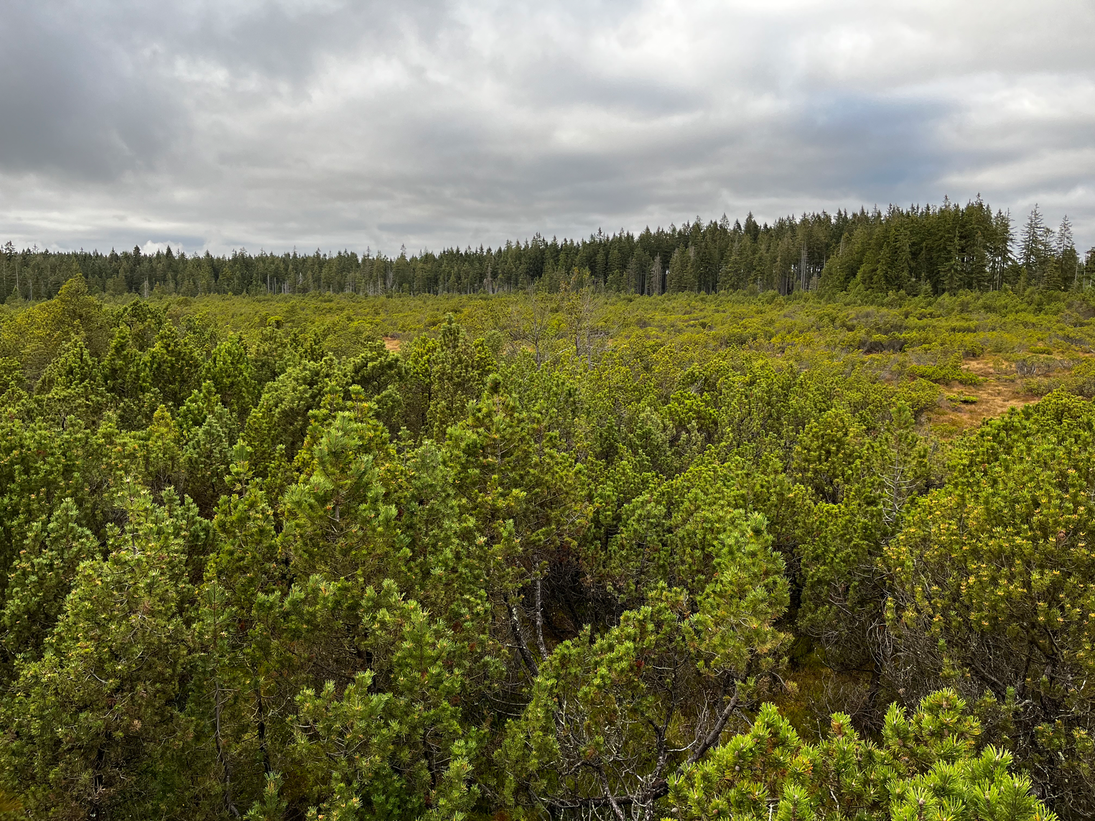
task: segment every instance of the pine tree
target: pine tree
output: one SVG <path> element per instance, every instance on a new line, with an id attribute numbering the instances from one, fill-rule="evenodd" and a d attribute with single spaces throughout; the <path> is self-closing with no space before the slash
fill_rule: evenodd
<path id="1" fill-rule="evenodd" d="M 887 714 L 881 737 L 876 743 L 859 737 L 846 714 L 834 714 L 824 737 L 816 743 L 806 743 L 772 704 L 764 705 L 749 731 L 731 739 L 704 762 L 688 769 L 671 783 L 668 816 L 686 821 L 727 818 L 749 821 L 811 819 L 890 819 L 920 821 L 967 818 L 1019 821 L 1056 821 L 1056 816 L 1032 794 L 1031 783 L 1025 775 L 1012 773 L 1012 754 L 980 743 L 981 728 L 964 701 L 946 689 L 926 697 L 912 716 L 894 705 Z"/>
<path id="2" fill-rule="evenodd" d="M 1056 235 L 1055 250 L 1058 262 L 1059 270 L 1058 281 L 1054 284 L 1060 289 L 1075 289 L 1079 287 L 1080 259 L 1074 244 L 1071 222 L 1066 214 L 1063 218 Z"/>
<path id="3" fill-rule="evenodd" d="M 1051 254 L 1050 243 L 1052 232 L 1045 224 L 1037 205 L 1035 205 L 1028 218 L 1022 234 L 1019 261 L 1025 272 L 1028 280 L 1033 286 L 1040 287 L 1044 285 Z"/>
<path id="4" fill-rule="evenodd" d="M 131 811 L 157 792 L 151 788 L 176 726 L 176 705 L 191 635 L 186 613 L 194 595 L 185 575 L 184 523 L 172 516 L 173 498 L 162 509 L 154 506 L 149 494 L 132 484 L 121 502 L 128 520 L 124 530 L 114 530 L 108 544 L 108 558 L 81 563 L 55 629 L 47 639 L 40 659 L 29 659 L 18 667 L 19 677 L 5 706 L 4 723 L 15 732 L 2 754 L 5 775 L 14 778 L 27 811 L 40 818 L 103 817 L 124 806 Z"/>

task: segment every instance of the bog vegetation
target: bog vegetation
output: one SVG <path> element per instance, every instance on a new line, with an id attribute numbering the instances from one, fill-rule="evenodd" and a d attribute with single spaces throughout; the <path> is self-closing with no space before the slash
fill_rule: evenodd
<path id="1" fill-rule="evenodd" d="M 221 271 L 252 266 L 243 287 L 186 289 L 209 258 L 118 256 L 123 272 L 107 275 L 110 257 L 13 254 L 4 264 L 20 280 L 0 319 L 0 815 L 15 819 L 840 819 L 1079 819 L 1095 815 L 1095 409 L 1095 309 L 1080 261 L 1049 249 L 1042 275 L 1012 260 L 995 272 L 988 238 L 983 293 L 910 267 L 903 285 L 862 269 L 829 291 L 819 285 L 858 250 L 840 249 L 822 264 L 796 249 L 797 286 L 705 295 L 706 278 L 658 297 L 606 293 L 607 281 L 569 261 L 530 289 L 491 266 L 492 285 L 471 296 L 334 294 L 276 295 L 295 258 L 233 256 Z M 923 220 L 962 220 L 973 205 L 853 225 L 867 252 L 918 247 Z M 705 251 L 692 244 L 690 271 L 702 272 Z M 745 244 L 750 227 L 713 229 Z"/>

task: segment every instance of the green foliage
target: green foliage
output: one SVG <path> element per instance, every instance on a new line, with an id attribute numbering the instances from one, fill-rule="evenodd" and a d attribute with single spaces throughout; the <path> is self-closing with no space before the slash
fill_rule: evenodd
<path id="1" fill-rule="evenodd" d="M 812 524 L 800 549 L 803 585 L 798 623 L 801 631 L 816 638 L 824 661 L 837 669 L 867 671 L 872 677 L 868 708 L 873 706 L 883 672 L 885 637 L 878 632 L 888 583 L 878 564 L 882 553 L 901 525 L 908 504 L 929 489 L 937 479 L 928 444 L 917 434 L 912 414 L 906 405 L 899 405 L 873 439 L 860 438 L 852 444 L 847 442 L 849 430 L 839 425 L 826 426 L 824 437 L 837 443 L 808 462 L 812 466 L 828 464 L 834 454 L 839 455 L 843 493 L 814 507 Z"/>
<path id="2" fill-rule="evenodd" d="M 330 680 L 318 694 L 307 688 L 297 697 L 296 741 L 290 752 L 316 783 L 310 799 L 315 817 L 347 819 L 376 818 L 450 818 L 471 808 L 477 793 L 465 783 L 477 743 L 477 732 L 468 734 L 460 721 L 461 711 L 454 703 L 462 688 L 460 649 L 447 628 L 432 621 L 416 602 L 402 600 L 390 579 L 380 590 L 368 588 L 362 602 L 366 632 L 372 637 L 365 645 L 372 659 L 369 671 L 360 674 L 338 695 Z"/>
<path id="3" fill-rule="evenodd" d="M 91 558 L 81 564 L 57 625 L 45 643 L 40 660 L 31 657 L 17 663 L 18 676 L 4 710 L 4 723 L 13 733 L 4 751 L 3 769 L 22 795 L 24 806 L 37 817 L 58 818 L 135 809 L 135 797 L 145 789 L 142 776 L 157 765 L 158 751 L 174 733 L 169 706 L 179 693 L 182 671 L 188 652 L 189 630 L 185 615 L 191 594 L 185 579 L 184 539 L 179 521 L 172 515 L 173 500 L 163 508 L 153 506 L 150 496 L 131 485 L 131 495 L 121 500 L 127 520 L 124 530 L 112 529 L 106 559 Z"/>
<path id="4" fill-rule="evenodd" d="M 256 382 L 255 371 L 251 358 L 238 336 L 230 336 L 228 340 L 216 346 L 202 367 L 202 380 L 211 382 L 222 402 L 240 424 L 244 422 L 258 400 L 258 386 Z"/>
<path id="5" fill-rule="evenodd" d="M 244 431 L 244 437 L 252 451 L 252 465 L 256 471 L 266 474 L 273 470 L 279 460 L 292 460 L 302 445 L 309 426 L 309 412 L 319 407 L 335 368 L 335 359 L 329 358 L 318 362 L 310 362 L 289 368 L 266 387 L 258 404 L 248 418 Z"/>
<path id="6" fill-rule="evenodd" d="M 202 357 L 188 337 L 182 337 L 171 323 L 164 323 L 153 346 L 148 353 L 149 374 L 152 386 L 170 407 L 178 409 L 198 383 L 202 367 Z"/>
<path id="7" fill-rule="evenodd" d="M 1091 494 L 1095 485 L 1095 415 L 1087 402 L 1056 393 L 1039 404 L 988 423 L 957 452 L 949 483 L 915 503 L 899 534 L 883 553 L 883 565 L 893 582 L 887 618 L 894 638 L 893 676 L 913 692 L 928 690 L 941 678 L 974 695 L 989 691 L 1002 702 L 1014 703 L 1017 751 L 1047 792 L 1081 813 L 1093 808 L 1089 766 L 1085 761 L 1095 713 L 1086 682 L 1092 673 L 1091 634 L 1095 599 Z"/>
<path id="8" fill-rule="evenodd" d="M 139 428 L 148 423 L 155 408 L 150 405 L 159 406 L 160 395 L 158 391 L 153 391 L 147 356 L 143 354 L 127 324 L 122 324 L 116 330 L 109 350 L 102 364 L 104 387 L 114 397 L 120 422 L 127 429 Z"/>
<path id="9" fill-rule="evenodd" d="M 17 313 L 0 327 L 0 355 L 17 358 L 31 383 L 36 382 L 49 363 L 70 340 L 80 340 L 93 355 L 101 355 L 109 343 L 109 327 L 102 304 L 90 295 L 84 277 L 74 277 L 63 284 L 54 299 L 33 305 Z"/>
<path id="10" fill-rule="evenodd" d="M 47 366 L 35 387 L 39 417 L 56 419 L 59 426 L 64 427 L 70 417 L 77 417 L 89 424 L 94 424 L 100 417 L 108 402 L 99 363 L 92 357 L 82 341 L 77 339 L 66 344 L 55 359 Z"/>
<path id="11" fill-rule="evenodd" d="M 143 254 L 96 259 L 51 302 L 13 301 L 0 315 L 0 812 L 47 818 L 435 818 L 744 817 L 1047 818 L 1029 783 L 1064 817 L 1091 813 L 1090 595 L 1087 556 L 1094 426 L 1084 351 L 1095 339 L 1084 295 L 928 292 L 1010 275 L 967 243 L 981 206 L 921 213 L 838 217 L 851 239 L 823 268 L 826 219 L 710 226 L 579 244 L 536 243 L 460 258 L 257 257 L 158 259 L 180 295 L 128 300 L 90 296 L 149 274 Z M 1067 389 L 947 444 L 932 436 L 933 418 L 971 412 L 942 401 L 941 383 L 966 379 L 979 416 L 1018 394 L 1024 377 Z M 433 290 L 464 289 L 478 275 L 490 296 L 378 296 L 399 282 Z M 944 269 L 926 270 L 926 224 L 946 229 Z M 930 696 L 911 717 L 894 705 L 930 695 L 943 681 L 976 707 L 980 725 L 951 692 Z M 343 291 L 300 299 L 263 295 L 269 288 Z M 814 736 L 811 720 L 837 711 L 833 732 Z M 605 296 L 605 277 L 616 286 L 664 296 Z M 831 274 L 858 291 L 854 297 L 824 285 Z M 750 287 L 760 296 L 690 292 Z M 778 698 L 795 728 L 764 703 Z"/>
<path id="12" fill-rule="evenodd" d="M 12 566 L 2 616 L 5 648 L 10 657 L 34 660 L 61 613 L 81 562 L 99 557 L 100 547 L 94 535 L 79 525 L 80 512 L 72 499 L 67 498 L 60 503 L 47 521 L 37 521 L 31 527 L 26 543 Z"/>
<path id="13" fill-rule="evenodd" d="M 762 519 L 724 514 L 675 537 L 695 554 L 700 573 L 681 569 L 696 591 L 655 583 L 612 629 L 595 638 L 588 626 L 576 638 L 559 644 L 539 669 L 530 702 L 520 720 L 511 724 L 499 760 L 508 776 L 504 795 L 516 805 L 577 812 L 624 803 L 648 813 L 664 791 L 665 779 L 685 765 L 699 760 L 718 740 L 725 726 L 775 664 L 784 636 L 772 626 L 788 602 L 781 562 L 765 543 Z"/>
<path id="14" fill-rule="evenodd" d="M 833 714 L 828 735 L 816 744 L 805 743 L 772 705 L 765 705 L 749 731 L 730 740 L 703 763 L 686 770 L 670 787 L 669 802 L 674 818 L 694 820 L 722 817 L 755 821 L 771 818 L 813 820 L 885 818 L 915 821 L 962 819 L 985 821 L 1049 821 L 1057 817 L 1032 795 L 1029 778 L 1011 773 L 1012 756 L 1003 750 L 979 744 L 980 728 L 953 691 L 940 691 L 925 698 L 911 717 L 894 704 L 887 713 L 879 744 L 859 737 L 846 714 Z"/>
<path id="15" fill-rule="evenodd" d="M 473 346 L 467 339 L 463 329 L 456 324 L 452 315 L 448 315 L 439 335 L 438 348 L 429 359 L 430 385 L 428 409 L 426 413 L 427 424 L 434 438 L 443 439 L 449 426 L 465 417 L 468 403 L 479 395 L 482 390 L 484 380 L 492 365 L 490 354 L 483 346 Z"/>

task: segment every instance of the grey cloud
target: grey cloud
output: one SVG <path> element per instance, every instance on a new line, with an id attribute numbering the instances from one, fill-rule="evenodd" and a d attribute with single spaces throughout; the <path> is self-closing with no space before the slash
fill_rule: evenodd
<path id="1" fill-rule="evenodd" d="M 936 179 L 946 168 L 948 157 L 939 145 L 934 133 L 938 123 L 950 115 L 952 106 L 948 102 L 912 100 L 881 96 L 846 95 L 838 92 L 807 101 L 802 115 L 794 125 L 793 150 L 804 148 L 805 163 L 790 162 L 800 173 L 808 170 L 811 183 L 809 191 L 814 197 L 825 196 L 826 191 L 875 191 L 900 200 L 920 181 Z"/>
<path id="2" fill-rule="evenodd" d="M 182 126 L 170 105 L 142 75 L 124 48 L 115 49 L 109 42 L 87 36 L 77 20 L 61 15 L 65 7 L 16 1 L 5 9 L 6 34 L 0 59 L 0 168 L 21 172 L 55 172 L 106 182 L 126 171 L 155 163 L 164 153 Z"/>
<path id="3" fill-rule="evenodd" d="M 1067 0 L 1034 9 L 1025 3 L 929 1 L 901 10 L 857 0 L 820 4 L 799 0 L 727 3 L 718 0 L 563 3 L 436 0 L 417 3 L 225 0 L 164 7 L 126 0 L 71 3 L 63 20 L 21 0 L 7 19 L 24 33 L 18 52 L 0 52 L 0 111 L 20 111 L 19 119 L 0 118 L 0 234 L 44 245 L 122 247 L 176 238 L 187 246 L 314 249 L 495 244 L 536 233 L 585 236 L 600 227 L 610 230 L 753 212 L 765 220 L 808 210 L 985 197 L 993 206 L 1020 209 L 1038 201 L 1051 224 L 1067 211 L 1085 248 L 1095 240 L 1095 175 L 1090 136 L 1095 125 L 1095 56 L 1087 44 L 1095 6 Z"/>
<path id="4" fill-rule="evenodd" d="M 446 22 L 443 3 L 426 0 L 405 4 L 392 4 L 374 0 L 370 2 L 265 3 L 233 13 L 231 5 L 213 4 L 202 13 L 185 15 L 180 21 L 183 32 L 182 42 L 176 45 L 187 58 L 207 60 L 233 73 L 271 84 L 286 82 L 295 87 L 305 84 L 328 62 L 343 55 L 361 52 L 383 52 L 414 34 L 430 40 Z"/>

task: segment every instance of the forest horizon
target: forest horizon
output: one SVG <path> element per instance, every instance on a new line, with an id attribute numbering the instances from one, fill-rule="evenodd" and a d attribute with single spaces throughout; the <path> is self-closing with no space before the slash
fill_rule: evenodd
<path id="1" fill-rule="evenodd" d="M 1067 215 L 1056 229 L 1048 225 L 1036 206 L 1018 228 L 1008 211 L 996 210 L 978 198 L 961 207 L 946 200 L 942 205 L 806 214 L 761 224 L 750 213 L 743 220 L 696 221 L 637 233 L 595 234 L 586 239 L 547 239 L 540 235 L 496 247 L 460 248 L 387 256 L 379 252 L 249 253 L 243 248 L 226 255 L 176 253 L 169 245 L 149 254 L 136 245 L 131 251 L 54 252 L 17 248 L 9 241 L 0 250 L 0 292 L 30 300 L 52 297 L 71 274 L 83 273 L 94 293 L 153 295 L 352 293 L 375 296 L 386 294 L 459 294 L 511 292 L 536 286 L 555 291 L 575 278 L 610 292 L 651 295 L 677 292 L 776 291 L 783 295 L 799 291 L 941 293 L 1037 288 L 1084 290 L 1095 268 L 1095 246 L 1083 253 L 1076 245 Z"/>

